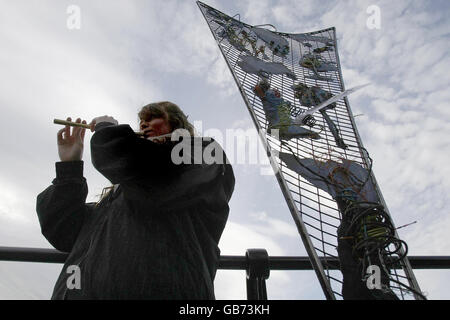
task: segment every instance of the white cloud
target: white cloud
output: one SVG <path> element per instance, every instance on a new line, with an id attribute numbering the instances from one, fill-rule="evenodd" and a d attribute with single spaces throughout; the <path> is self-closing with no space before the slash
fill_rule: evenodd
<path id="1" fill-rule="evenodd" d="M 265 234 L 269 234 L 273 237 L 298 237 L 299 234 L 295 226 L 292 222 L 288 223 L 279 219 L 272 218 L 268 216 L 267 212 L 261 212 L 250 215 L 254 217 L 257 222 L 253 225 L 251 229 L 256 230 L 260 233 Z"/>
<path id="2" fill-rule="evenodd" d="M 247 249 L 252 248 L 265 248 L 270 255 L 284 255 L 285 253 L 284 249 L 267 234 L 262 234 L 258 232 L 252 227 L 239 224 L 229 220 L 226 226 L 222 237 L 219 246 L 221 248 L 222 254 L 231 255 L 244 255 Z"/>

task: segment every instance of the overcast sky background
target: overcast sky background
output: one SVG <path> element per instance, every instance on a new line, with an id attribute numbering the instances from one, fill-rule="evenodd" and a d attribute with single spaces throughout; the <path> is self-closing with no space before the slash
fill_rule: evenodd
<path id="1" fill-rule="evenodd" d="M 226 130 L 236 128 L 248 129 L 253 127 L 249 114 L 216 43 L 195 1 L 174 1 L 124 0 L 112 1 L 0 0 L 0 104 L 2 121 L 0 131 L 0 246 L 52 248 L 41 234 L 35 210 L 35 197 L 50 184 L 55 175 L 54 162 L 58 160 L 55 134 L 60 127 L 52 124 L 53 118 L 80 117 L 89 121 L 94 117 L 107 114 L 136 127 L 138 109 L 149 102 L 168 100 L 175 102 L 188 114 L 191 121 L 202 121 L 203 133 L 210 129 Z M 361 137 L 373 160 L 375 174 L 396 226 L 418 222 L 397 232 L 409 244 L 409 255 L 450 255 L 450 217 L 448 208 L 450 189 L 450 122 L 449 59 L 450 2 L 446 0 L 420 1 L 290 1 L 249 0 L 229 1 L 212 0 L 205 3 L 231 16 L 239 13 L 242 21 L 253 25 L 272 23 L 280 31 L 290 33 L 308 32 L 335 26 L 344 81 L 347 88 L 368 82 L 372 85 L 349 97 L 353 113 L 363 115 L 356 118 Z M 244 255 L 247 248 L 266 248 L 270 255 L 306 256 L 305 251 L 275 177 L 260 175 L 261 165 L 235 164 L 236 187 L 230 206 L 230 216 L 220 243 L 222 255 Z M 0 262 L 0 299 L 48 299 L 62 266 L 36 263 Z M 307 271 L 272 271 L 267 283 L 269 299 L 325 299 L 315 274 Z M 450 271 L 416 270 L 415 274 L 422 289 L 430 299 L 449 299 Z M 245 271 L 218 271 L 215 284 L 217 299 L 245 299 Z M 87 132 L 85 152 L 85 174 L 90 190 L 88 200 L 93 202 L 108 183 L 90 164 L 89 137 Z M 69 4 L 81 8 L 81 30 L 68 30 L 67 24 Z M 368 29 L 366 22 L 370 15 L 366 11 L 370 5 L 378 5 L 381 15 L 381 29 Z"/>

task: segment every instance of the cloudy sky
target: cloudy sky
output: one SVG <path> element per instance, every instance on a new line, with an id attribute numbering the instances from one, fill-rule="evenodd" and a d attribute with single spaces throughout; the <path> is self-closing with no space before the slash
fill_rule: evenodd
<path id="1" fill-rule="evenodd" d="M 56 144 L 57 126 L 52 124 L 53 118 L 80 117 L 88 121 L 97 116 L 108 114 L 125 123 L 137 126 L 136 112 L 146 103 L 170 99 L 182 107 L 202 134 L 211 130 L 248 129 L 253 127 L 249 114 L 221 54 L 195 1 L 123 0 L 112 1 L 0 0 L 0 104 L 2 119 L 0 130 L 0 246 L 52 248 L 41 234 L 35 210 L 35 198 L 54 178 L 54 162 L 58 160 Z M 450 202 L 450 168 L 447 164 L 450 156 L 449 60 L 450 4 L 447 0 L 419 1 L 366 1 L 258 0 L 214 0 L 206 3 L 232 16 L 239 13 L 242 21 L 253 25 L 272 23 L 280 31 L 290 33 L 307 32 L 335 26 L 344 80 L 346 88 L 369 82 L 371 86 L 349 97 L 364 144 L 374 161 L 374 171 L 396 226 L 418 221 L 413 225 L 399 230 L 399 236 L 409 244 L 409 255 L 450 255 L 450 215 L 445 203 Z M 220 244 L 222 255 L 244 255 L 246 248 L 266 248 L 270 255 L 306 256 L 305 251 L 275 177 L 260 174 L 266 164 L 234 164 L 236 187 L 230 206 L 230 216 Z M 49 299 L 62 265 L 9 262 L 0 262 L 0 299 Z M 325 299 L 314 273 L 307 271 L 272 271 L 267 283 L 269 299 Z M 450 271 L 416 270 L 415 274 L 422 289 L 430 299 L 449 299 Z M 245 299 L 245 273 L 241 271 L 219 271 L 215 281 L 217 299 Z M 84 157 L 89 190 L 88 200 L 92 202 L 108 182 L 90 164 L 88 132 Z M 374 5 L 380 9 L 380 29 L 367 28 L 368 8 Z M 80 29 L 72 29 L 70 5 L 80 8 Z"/>

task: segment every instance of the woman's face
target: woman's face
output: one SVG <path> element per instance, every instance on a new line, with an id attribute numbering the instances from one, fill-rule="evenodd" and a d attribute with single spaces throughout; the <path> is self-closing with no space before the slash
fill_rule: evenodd
<path id="1" fill-rule="evenodd" d="M 164 118 L 153 118 L 149 120 L 140 119 L 140 130 L 145 133 L 144 134 L 144 138 L 159 136 L 170 133 L 172 130 L 170 125 L 166 119 Z"/>

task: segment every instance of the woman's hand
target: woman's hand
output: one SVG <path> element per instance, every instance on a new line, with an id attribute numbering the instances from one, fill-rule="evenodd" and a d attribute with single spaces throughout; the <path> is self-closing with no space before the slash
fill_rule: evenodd
<path id="1" fill-rule="evenodd" d="M 58 131 L 57 137 L 58 153 L 61 161 L 78 161 L 82 159 L 84 144 L 85 128 L 76 127 L 64 126 L 66 127 Z M 85 120 L 81 121 L 80 117 L 75 122 L 86 124 Z M 66 121 L 71 121 L 70 116 Z"/>
<path id="2" fill-rule="evenodd" d="M 106 116 L 102 116 L 94 118 L 89 125 L 90 125 L 90 129 L 93 133 L 95 130 L 95 126 L 100 123 L 103 122 L 114 123 L 112 124 L 118 125 L 118 121 L 117 120 L 110 116 L 104 115 Z"/>

